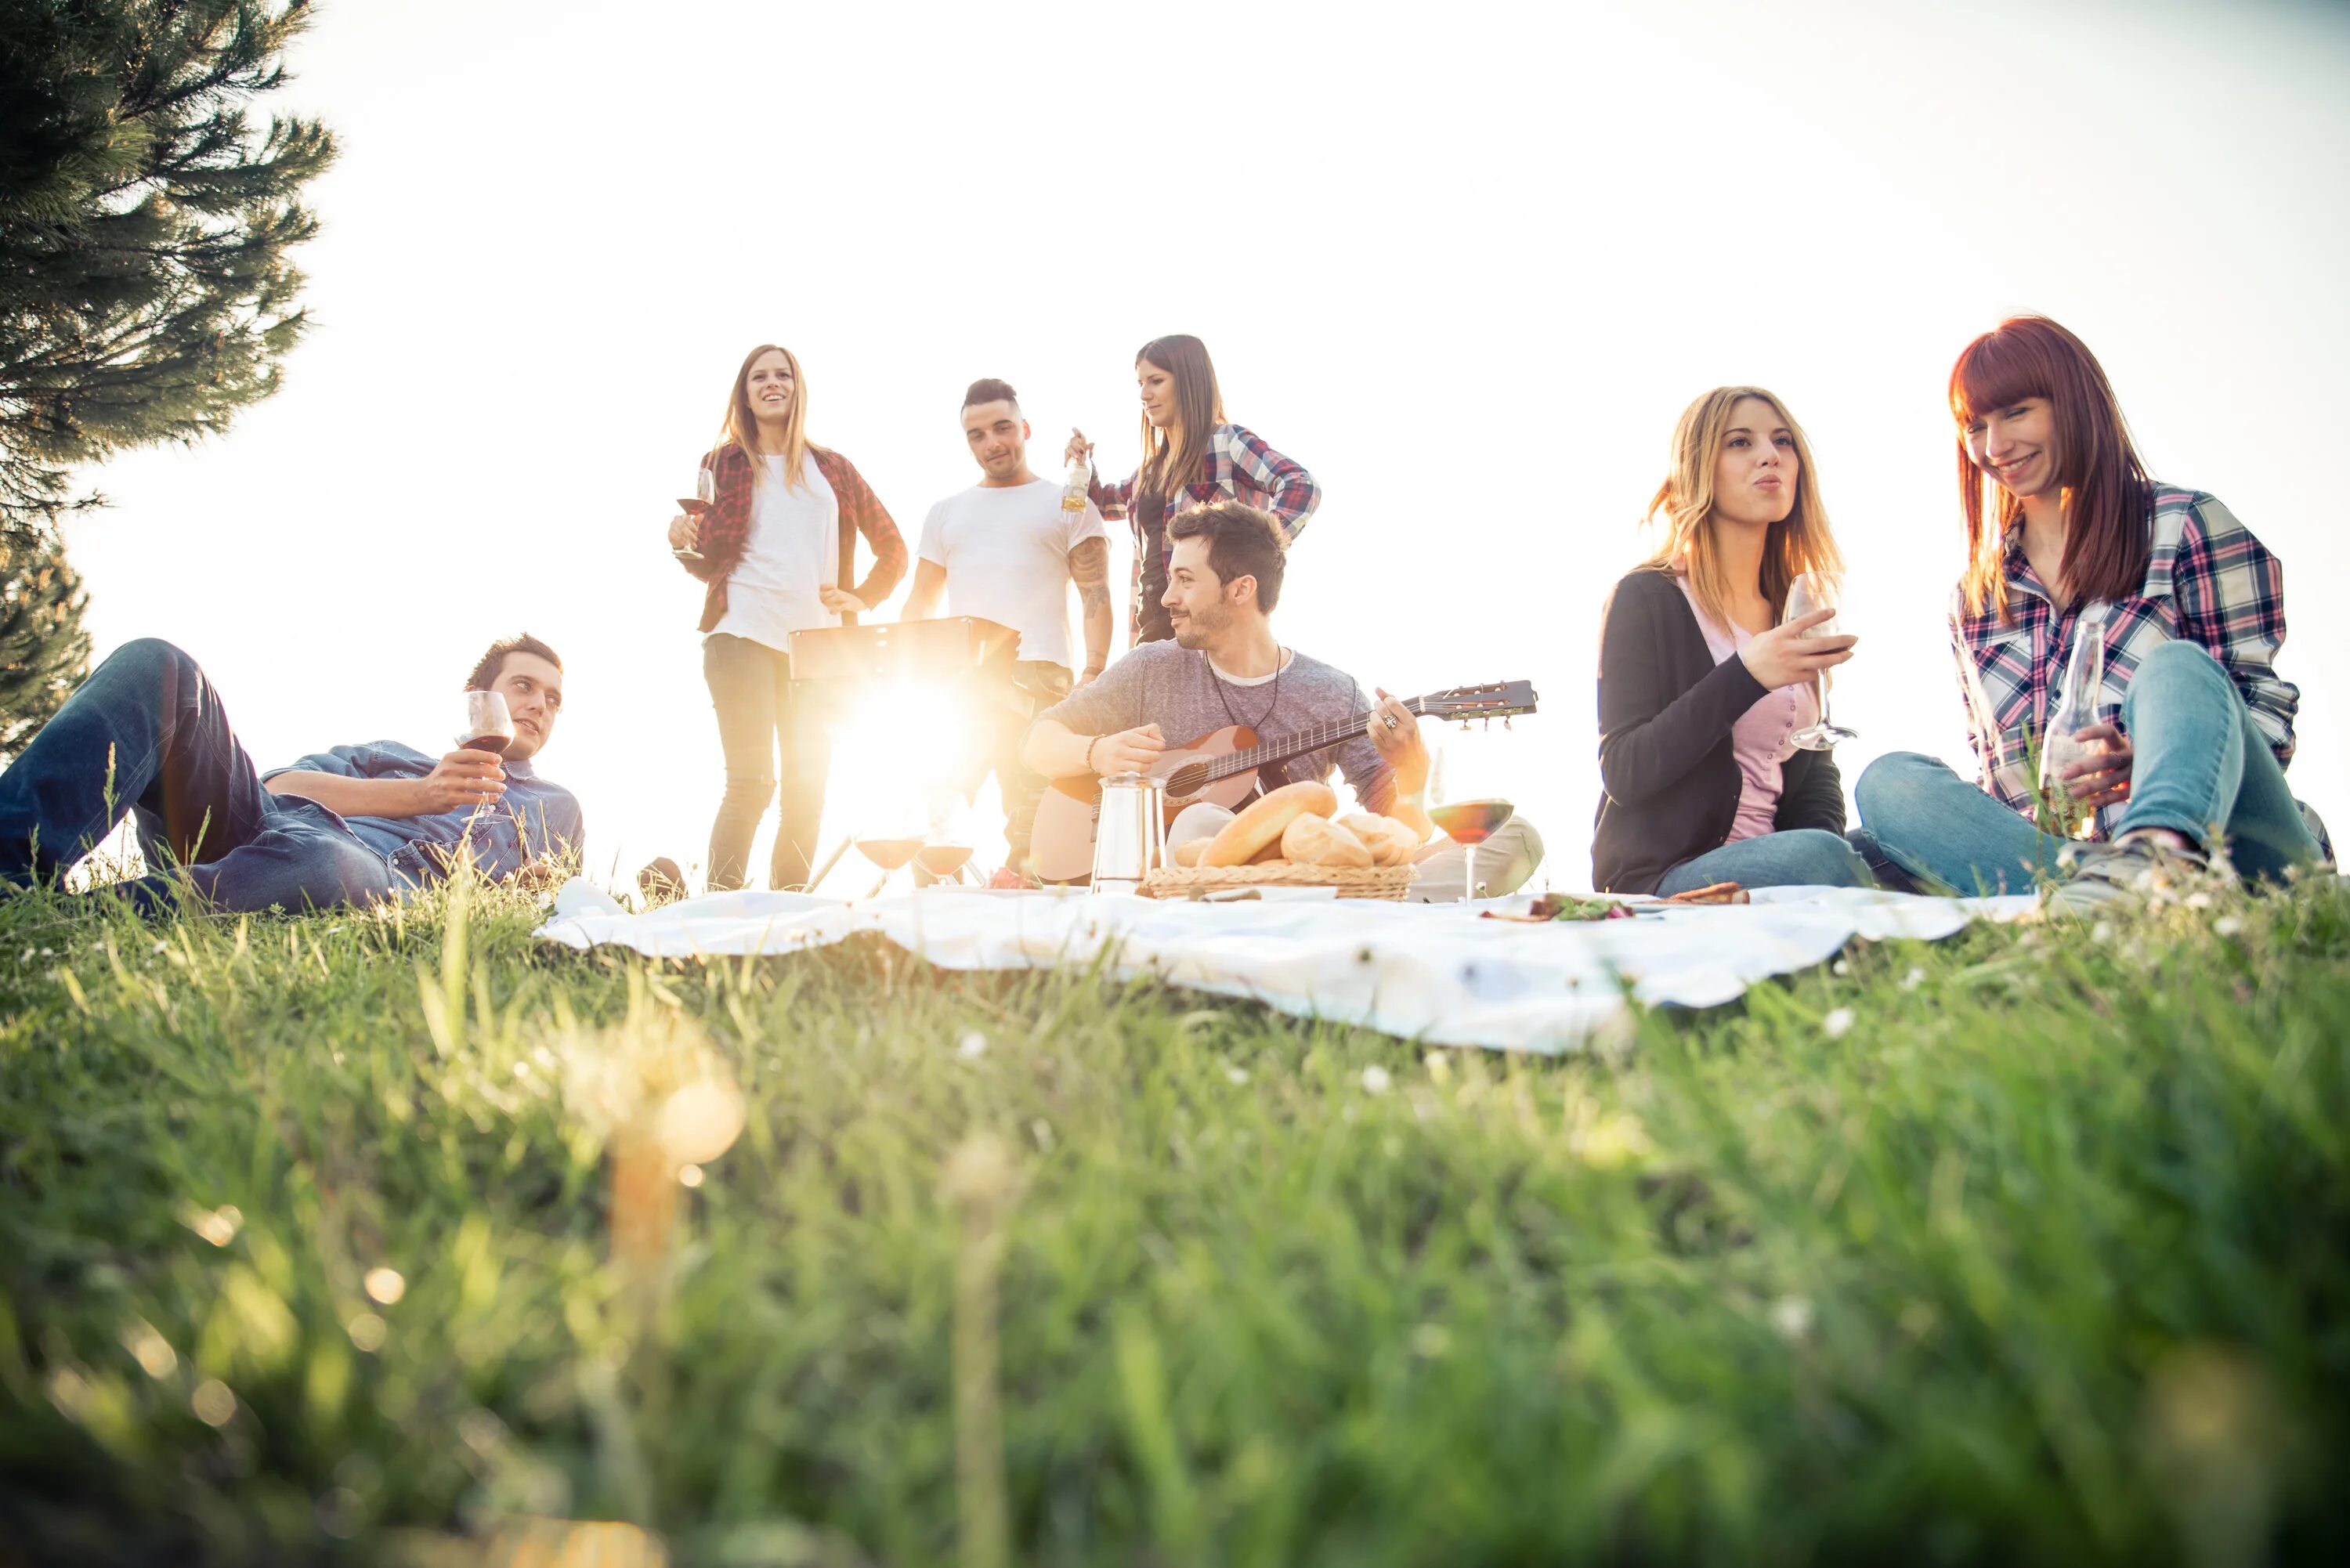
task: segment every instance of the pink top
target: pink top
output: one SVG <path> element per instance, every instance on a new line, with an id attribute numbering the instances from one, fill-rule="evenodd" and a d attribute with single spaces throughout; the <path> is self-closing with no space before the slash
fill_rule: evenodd
<path id="1" fill-rule="evenodd" d="M 1797 749 L 1790 737 L 1818 718 L 1816 695 L 1807 682 L 1770 691 L 1740 717 L 1732 728 L 1733 753 L 1742 777 L 1739 803 L 1729 842 L 1773 833 L 1783 779 L 1782 765 Z M 1677 577 L 1717 665 L 1736 655 L 1755 635 L 1740 627 L 1725 629 L 1714 623 L 1695 600 L 1687 576 Z"/>

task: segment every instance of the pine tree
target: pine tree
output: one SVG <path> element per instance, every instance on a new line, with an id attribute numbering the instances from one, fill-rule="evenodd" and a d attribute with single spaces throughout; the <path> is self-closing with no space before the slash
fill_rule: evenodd
<path id="1" fill-rule="evenodd" d="M 81 621 L 86 600 L 79 580 L 54 536 L 40 536 L 26 546 L 0 546 L 0 753 L 13 756 L 63 703 L 87 672 L 91 644 Z"/>
<path id="2" fill-rule="evenodd" d="M 276 389 L 281 361 L 306 327 L 289 252 L 317 229 L 299 194 L 335 156 L 332 136 L 314 120 L 275 118 L 261 130 L 248 114 L 252 99 L 282 85 L 285 46 L 310 19 L 305 0 L 0 0 L 0 546 L 42 561 L 44 526 L 73 505 L 71 470 L 128 448 L 223 431 L 235 411 Z"/>

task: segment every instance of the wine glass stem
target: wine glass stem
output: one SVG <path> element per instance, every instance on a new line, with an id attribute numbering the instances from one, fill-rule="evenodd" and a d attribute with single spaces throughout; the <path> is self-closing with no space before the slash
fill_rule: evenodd
<path id="1" fill-rule="evenodd" d="M 1478 845 L 1472 841 L 1465 846 L 1464 867 L 1464 885 L 1461 901 L 1465 903 L 1474 899 L 1477 891 L 1476 870 L 1478 853 Z"/>

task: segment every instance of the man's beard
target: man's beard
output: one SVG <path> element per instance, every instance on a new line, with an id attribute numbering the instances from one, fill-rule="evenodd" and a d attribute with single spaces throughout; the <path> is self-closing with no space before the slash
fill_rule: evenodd
<path id="1" fill-rule="evenodd" d="M 1197 611 L 1190 612 L 1173 623 L 1174 637 L 1179 645 L 1188 649 L 1197 649 L 1204 647 L 1226 622 L 1221 613 L 1211 612 L 1206 616 Z"/>

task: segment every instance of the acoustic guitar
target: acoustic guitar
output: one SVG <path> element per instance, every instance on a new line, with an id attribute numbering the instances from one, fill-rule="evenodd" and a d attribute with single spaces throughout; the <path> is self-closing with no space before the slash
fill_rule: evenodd
<path id="1" fill-rule="evenodd" d="M 1253 729 L 1230 725 L 1164 751 L 1149 771 L 1163 783 L 1168 822 L 1191 804 L 1205 800 L 1237 811 L 1256 792 L 1258 769 L 1365 737 L 1372 713 L 1367 710 L 1346 720 L 1324 723 L 1261 744 Z M 1032 853 L 1037 876 L 1048 882 L 1078 883 L 1090 879 L 1099 814 L 1099 778 L 1090 774 L 1053 780 L 1040 799 L 1032 833 Z M 1522 680 L 1457 688 L 1405 700 L 1403 706 L 1413 714 L 1460 720 L 1505 718 L 1536 711 L 1537 694 L 1529 682 Z"/>

